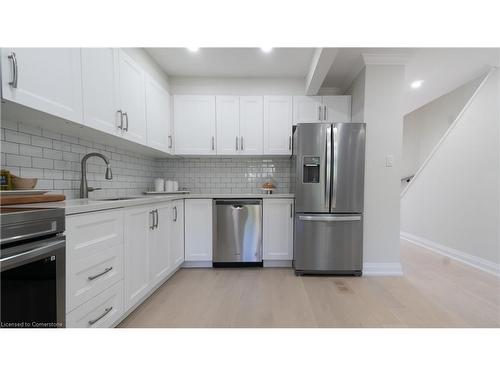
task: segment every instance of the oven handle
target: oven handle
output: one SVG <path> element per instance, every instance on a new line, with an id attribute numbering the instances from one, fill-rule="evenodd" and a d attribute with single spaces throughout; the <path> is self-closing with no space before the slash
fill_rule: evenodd
<path id="1" fill-rule="evenodd" d="M 32 250 L 11 256 L 0 260 L 1 271 L 6 270 L 11 268 L 19 263 L 25 263 L 31 259 L 38 257 L 44 254 L 49 253 L 59 248 L 66 243 L 64 238 L 60 240 L 54 241 L 46 245 L 36 248 Z"/>

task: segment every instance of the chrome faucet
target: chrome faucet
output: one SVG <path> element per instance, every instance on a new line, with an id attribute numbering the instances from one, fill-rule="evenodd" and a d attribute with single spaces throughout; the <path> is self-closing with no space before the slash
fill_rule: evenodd
<path id="1" fill-rule="evenodd" d="M 112 172 L 111 167 L 109 161 L 107 157 L 100 153 L 90 153 L 85 155 L 82 159 L 81 164 L 81 175 L 80 194 L 80 198 L 88 198 L 88 193 L 97 190 L 101 190 L 101 188 L 88 187 L 86 175 L 86 166 L 87 160 L 91 157 L 99 157 L 103 159 L 106 164 L 106 170 L 105 177 L 108 181 L 112 179 Z"/>

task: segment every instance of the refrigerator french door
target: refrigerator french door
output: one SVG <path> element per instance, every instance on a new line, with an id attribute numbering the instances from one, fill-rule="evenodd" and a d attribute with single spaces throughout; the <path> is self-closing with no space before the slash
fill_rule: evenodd
<path id="1" fill-rule="evenodd" d="M 316 273 L 361 275 L 362 269 L 363 203 L 364 185 L 365 133 L 365 124 L 351 123 L 342 123 L 318 124 L 299 124 L 294 134 L 293 158 L 295 163 L 295 184 L 296 206 L 294 241 L 294 266 L 297 274 Z"/>

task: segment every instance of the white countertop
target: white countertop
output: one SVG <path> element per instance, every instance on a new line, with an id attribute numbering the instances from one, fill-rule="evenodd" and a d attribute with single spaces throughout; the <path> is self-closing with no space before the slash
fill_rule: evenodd
<path id="1" fill-rule="evenodd" d="M 16 205 L 11 207 L 50 208 L 64 208 L 66 215 L 70 215 L 103 210 L 158 203 L 182 199 L 204 199 L 227 198 L 233 199 L 242 198 L 277 199 L 282 198 L 294 198 L 294 194 L 257 194 L 207 193 L 205 194 L 185 194 L 145 196 L 137 196 L 133 199 L 113 201 L 107 201 L 88 199 L 72 199 L 58 202 L 36 203 L 32 204 Z"/>

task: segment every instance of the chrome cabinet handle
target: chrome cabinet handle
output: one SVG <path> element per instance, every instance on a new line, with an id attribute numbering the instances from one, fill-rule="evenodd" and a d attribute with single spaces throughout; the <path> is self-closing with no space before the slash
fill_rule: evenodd
<path id="1" fill-rule="evenodd" d="M 240 144 L 240 148 L 242 152 L 244 149 L 244 139 L 242 135 L 241 137 Z"/>
<path id="2" fill-rule="evenodd" d="M 107 268 L 102 272 L 98 274 L 91 276 L 88 277 L 88 280 L 93 280 L 109 272 L 113 269 L 113 267 L 109 267 Z"/>
<path id="3" fill-rule="evenodd" d="M 126 112 L 124 112 L 123 115 L 125 117 L 126 121 L 126 128 L 122 129 L 128 132 L 129 128 L 129 122 L 128 113 Z"/>
<path id="4" fill-rule="evenodd" d="M 215 150 L 215 139 L 213 135 L 211 138 L 212 146 L 212 150 Z"/>
<path id="5" fill-rule="evenodd" d="M 236 135 L 236 151 L 238 151 L 238 138 Z"/>
<path id="6" fill-rule="evenodd" d="M 155 229 L 155 217 L 154 210 L 150 211 L 150 212 L 152 220 L 152 225 L 151 223 L 150 229 L 153 230 Z"/>
<path id="7" fill-rule="evenodd" d="M 324 109 L 324 113 L 323 120 L 325 120 L 326 122 L 327 118 L 327 107 L 325 104 Z"/>
<path id="8" fill-rule="evenodd" d="M 173 221 L 176 222 L 178 217 L 177 208 L 175 205 L 173 209 L 174 211 L 174 217 Z"/>
<path id="9" fill-rule="evenodd" d="M 158 228 L 159 223 L 159 219 L 158 210 L 156 209 L 154 210 L 156 218 L 156 223 L 155 227 Z"/>
<path id="10" fill-rule="evenodd" d="M 118 129 L 123 130 L 123 112 L 122 110 L 118 110 L 117 113 L 120 117 L 120 124 L 118 125 Z"/>
<path id="11" fill-rule="evenodd" d="M 318 120 L 321 121 L 321 106 L 319 106 L 318 109 Z"/>
<path id="12" fill-rule="evenodd" d="M 105 317 L 108 313 L 112 311 L 113 307 L 109 307 L 104 310 L 104 311 L 100 316 L 92 320 L 89 320 L 88 323 L 89 325 L 93 325 L 100 320 Z"/>
<path id="13" fill-rule="evenodd" d="M 293 218 L 293 203 L 290 203 L 290 218 Z"/>
<path id="14" fill-rule="evenodd" d="M 172 136 L 170 135 L 168 136 L 169 142 L 169 146 L 167 147 L 172 148 L 173 143 L 172 142 Z"/>
<path id="15" fill-rule="evenodd" d="M 18 65 L 16 55 L 13 51 L 9 56 L 8 54 L 8 59 L 12 61 L 12 73 L 13 71 L 12 81 L 8 83 L 13 88 L 17 88 L 18 78 Z"/>
<path id="16" fill-rule="evenodd" d="M 293 137 L 289 136 L 289 142 L 288 149 L 291 150 L 292 148 L 292 138 Z"/>

